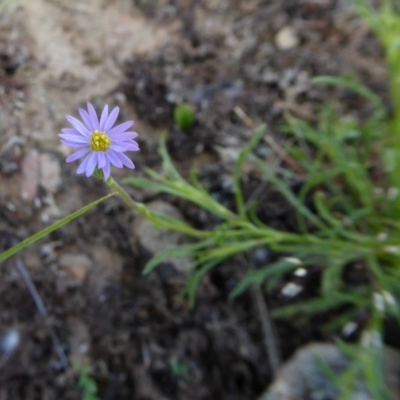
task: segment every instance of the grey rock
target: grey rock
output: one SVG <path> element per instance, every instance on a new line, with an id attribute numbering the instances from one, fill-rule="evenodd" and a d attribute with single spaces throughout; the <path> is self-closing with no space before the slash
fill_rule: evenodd
<path id="1" fill-rule="evenodd" d="M 68 340 L 69 358 L 71 365 L 77 368 L 89 365 L 88 355 L 90 348 L 90 336 L 88 328 L 86 324 L 80 318 L 74 317 L 70 317 L 67 322 L 68 322 L 69 332 Z"/>
<path id="2" fill-rule="evenodd" d="M 304 347 L 297 351 L 293 357 L 282 367 L 274 382 L 258 400 L 334 400 L 339 399 L 340 394 L 338 389 L 321 368 L 321 362 L 328 366 L 331 371 L 339 376 L 349 365 L 349 360 L 336 345 L 324 343 L 314 343 Z M 385 376 L 388 385 L 392 392 L 394 400 L 400 399 L 400 393 L 397 391 L 400 386 L 400 352 L 386 346 L 384 350 Z M 359 380 L 354 394 L 351 400 L 374 400 L 365 383 Z"/>
<path id="3" fill-rule="evenodd" d="M 27 153 L 22 161 L 22 176 L 21 195 L 22 199 L 28 202 L 33 201 L 37 197 L 38 193 L 38 187 L 40 172 L 40 160 L 38 152 L 36 150 L 32 150 Z"/>
<path id="4" fill-rule="evenodd" d="M 93 269 L 89 273 L 88 280 L 88 284 L 92 292 L 98 294 L 104 301 L 103 290 L 112 282 L 117 282 L 121 280 L 123 269 L 123 260 L 119 254 L 106 246 L 101 244 L 96 244 L 87 248 L 89 253 L 90 253 L 94 263 Z"/>
<path id="5" fill-rule="evenodd" d="M 49 193 L 56 193 L 58 189 L 61 185 L 61 171 L 60 164 L 54 156 L 49 153 L 44 153 L 39 156 L 40 166 L 40 185 Z"/>

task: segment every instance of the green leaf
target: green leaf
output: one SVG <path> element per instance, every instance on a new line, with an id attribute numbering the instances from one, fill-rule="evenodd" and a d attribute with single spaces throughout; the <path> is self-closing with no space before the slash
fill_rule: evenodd
<path id="1" fill-rule="evenodd" d="M 334 298 L 336 294 L 340 292 L 343 288 L 344 284 L 342 278 L 342 273 L 345 266 L 345 261 L 338 260 L 329 264 L 324 268 L 322 276 L 321 289 L 323 296 L 327 298 Z"/>
<path id="2" fill-rule="evenodd" d="M 93 377 L 90 374 L 89 370 L 85 367 L 76 367 L 79 373 L 79 377 L 78 384 L 82 391 L 82 400 L 99 400 L 97 384 Z"/>
<path id="3" fill-rule="evenodd" d="M 265 163 L 264 161 L 254 156 L 252 158 L 256 164 L 262 171 L 264 174 L 277 188 L 293 207 L 312 223 L 322 231 L 325 232 L 330 233 L 330 229 L 326 226 L 318 216 L 311 212 L 293 192 L 288 185 L 277 176 L 275 172 L 270 169 Z"/>
<path id="4" fill-rule="evenodd" d="M 362 298 L 359 294 L 349 295 L 339 294 L 333 298 L 328 298 L 320 297 L 310 300 L 291 305 L 285 306 L 273 311 L 273 315 L 278 318 L 290 318 L 303 316 L 304 317 L 309 317 L 319 313 L 324 312 L 329 309 L 333 309 L 341 306 L 347 304 L 358 304 L 362 302 Z"/>
<path id="5" fill-rule="evenodd" d="M 382 107 L 381 99 L 369 88 L 358 81 L 356 79 L 342 76 L 343 77 L 325 76 L 320 76 L 313 79 L 312 82 L 317 84 L 321 84 L 335 86 L 345 88 L 351 90 L 370 101 Z"/>
<path id="6" fill-rule="evenodd" d="M 42 238 L 46 236 L 57 229 L 70 222 L 91 209 L 100 203 L 115 195 L 115 192 L 107 195 L 99 199 L 80 209 L 65 217 L 59 221 L 29 237 L 11 248 L 0 254 L 0 263 L 4 261 L 15 254 L 31 244 Z"/>
<path id="7" fill-rule="evenodd" d="M 236 203 L 239 214 L 241 218 L 245 218 L 246 214 L 246 210 L 240 183 L 240 175 L 241 169 L 248 156 L 251 151 L 259 142 L 264 134 L 266 129 L 266 125 L 262 125 L 257 128 L 253 135 L 246 145 L 240 153 L 237 161 L 234 168 L 234 183 Z"/>
<path id="8" fill-rule="evenodd" d="M 185 131 L 192 127 L 194 123 L 195 119 L 194 113 L 192 107 L 187 104 L 183 103 L 175 106 L 174 111 L 174 120 L 177 125 L 183 130 Z"/>
<path id="9" fill-rule="evenodd" d="M 158 151 L 162 159 L 163 170 L 165 171 L 166 175 L 170 178 L 178 181 L 182 181 L 183 179 L 174 166 L 168 152 L 166 144 L 166 133 L 163 133 L 160 139 L 160 143 Z"/>
<path id="10" fill-rule="evenodd" d="M 260 268 L 260 269 L 248 271 L 244 277 L 237 285 L 230 294 L 231 297 L 237 297 L 254 284 L 262 284 L 269 279 L 276 277 L 280 277 L 294 269 L 299 268 L 299 265 L 295 265 L 285 260 L 280 260 L 276 262 Z"/>
<path id="11" fill-rule="evenodd" d="M 181 258 L 193 256 L 195 252 L 201 249 L 205 248 L 213 243 L 215 241 L 212 239 L 208 239 L 198 243 L 183 245 L 175 247 L 170 248 L 166 248 L 161 251 L 151 258 L 146 264 L 142 274 L 147 274 L 151 272 L 162 262 L 168 259 L 175 258 Z M 190 267 L 187 268 L 190 269 Z"/>
<path id="12" fill-rule="evenodd" d="M 221 260 L 217 259 L 205 264 L 200 268 L 190 277 L 186 283 L 184 288 L 182 290 L 181 294 L 188 296 L 190 306 L 193 307 L 195 303 L 195 297 L 197 289 L 203 278 L 209 271 L 221 262 Z"/>

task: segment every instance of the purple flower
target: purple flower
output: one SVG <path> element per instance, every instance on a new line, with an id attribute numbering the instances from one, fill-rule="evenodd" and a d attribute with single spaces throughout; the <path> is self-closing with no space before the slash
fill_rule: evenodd
<path id="1" fill-rule="evenodd" d="M 100 121 L 92 105 L 89 101 L 87 104 L 88 111 L 79 108 L 79 112 L 83 122 L 69 115 L 65 116 L 73 128 L 63 128 L 60 135 L 62 143 L 68 146 L 79 148 L 79 150 L 70 155 L 65 161 L 69 163 L 84 157 L 84 158 L 77 170 L 78 175 L 85 172 L 87 177 L 92 175 L 96 167 L 103 170 L 105 181 L 110 175 L 110 170 L 111 164 L 119 168 L 127 167 L 133 169 L 134 165 L 130 159 L 124 154 L 127 151 L 138 151 L 139 147 L 137 142 L 132 140 L 139 135 L 135 132 L 127 131 L 134 123 L 133 121 L 128 121 L 114 127 L 113 126 L 119 114 L 119 107 L 116 107 L 108 114 L 108 105 L 105 106 L 101 114 Z"/>

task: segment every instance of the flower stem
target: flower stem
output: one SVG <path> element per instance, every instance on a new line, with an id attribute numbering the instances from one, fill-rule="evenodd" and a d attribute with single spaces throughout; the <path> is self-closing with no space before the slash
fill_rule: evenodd
<path id="1" fill-rule="evenodd" d="M 113 192 L 117 192 L 117 193 L 128 206 L 134 211 L 135 211 L 140 214 L 143 214 L 143 211 L 139 204 L 134 200 L 132 198 L 110 175 L 106 182 Z"/>
<path id="2" fill-rule="evenodd" d="M 112 191 L 117 193 L 122 199 L 131 209 L 150 221 L 157 229 L 165 229 L 186 234 L 190 236 L 201 238 L 213 236 L 213 232 L 209 231 L 203 231 L 193 228 L 184 222 L 176 219 L 168 215 L 164 214 L 155 213 L 148 208 L 143 203 L 137 202 L 131 198 L 129 194 L 110 176 L 106 182 Z"/>

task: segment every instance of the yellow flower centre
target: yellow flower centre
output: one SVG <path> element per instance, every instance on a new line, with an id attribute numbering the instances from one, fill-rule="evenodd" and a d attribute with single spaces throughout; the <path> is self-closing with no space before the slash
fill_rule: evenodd
<path id="1" fill-rule="evenodd" d="M 89 146 L 92 151 L 101 152 L 107 151 L 111 144 L 111 140 L 107 135 L 106 133 L 100 132 L 96 130 L 92 132 L 92 133 Z"/>

